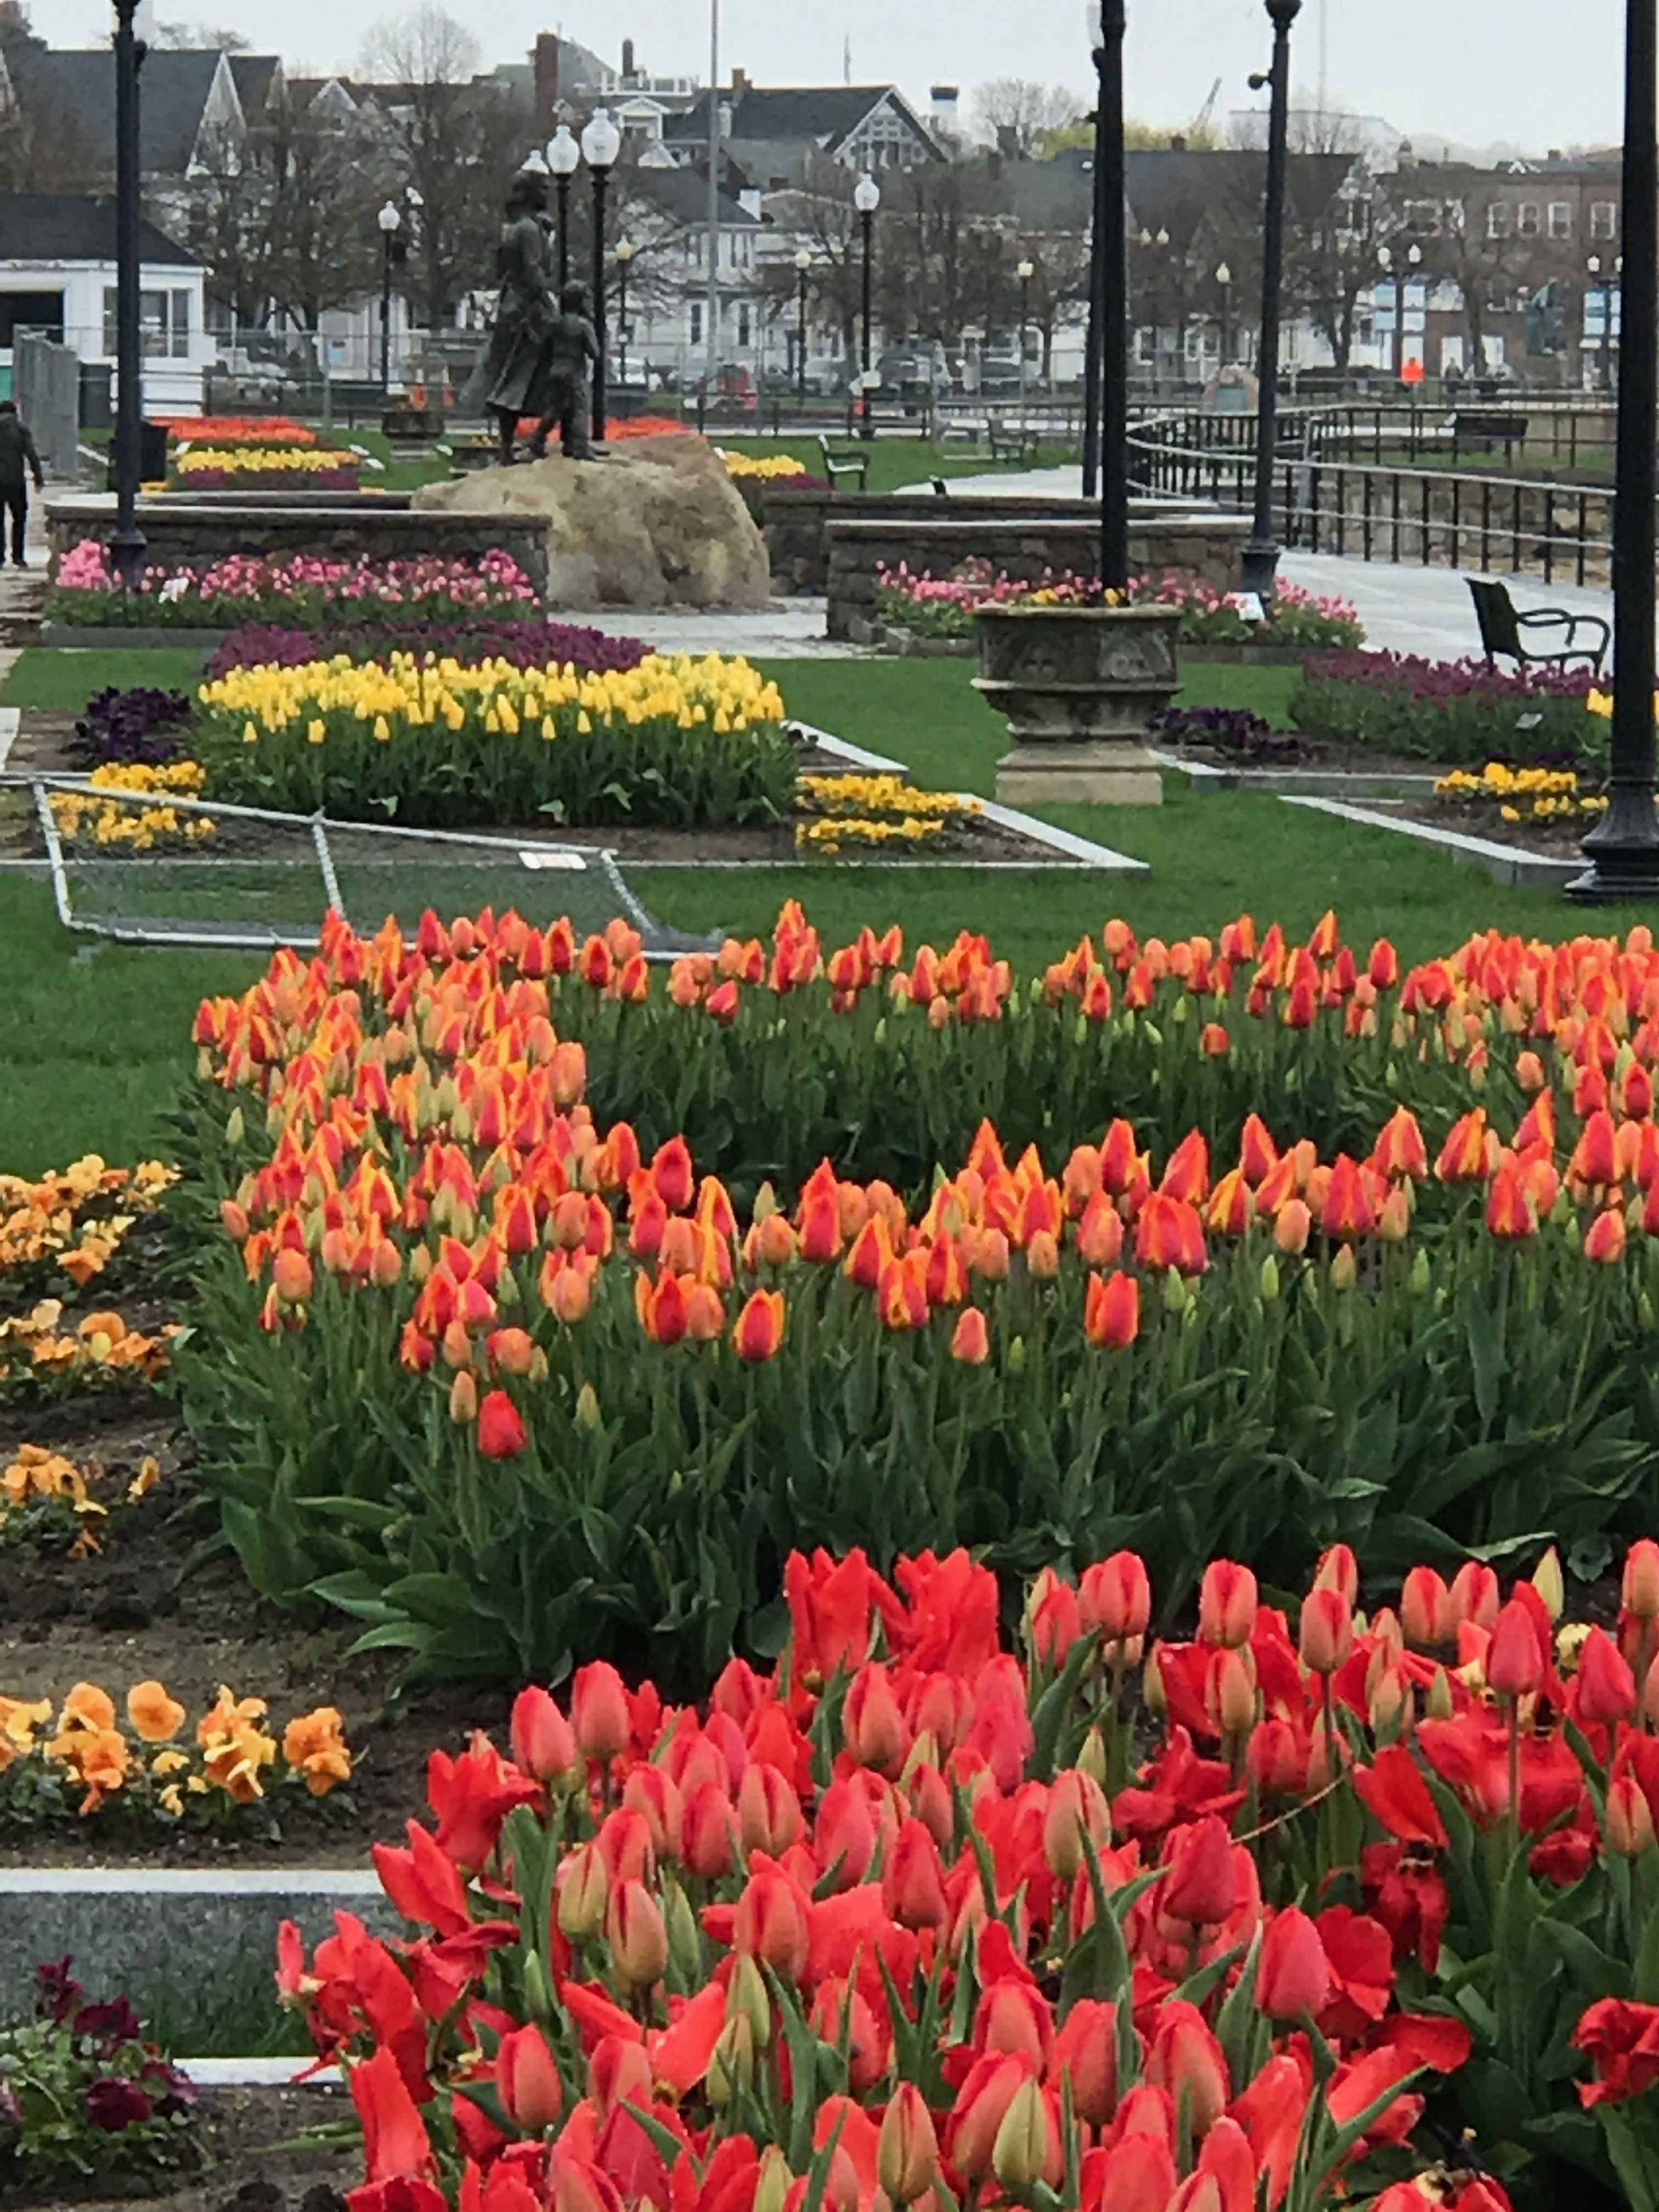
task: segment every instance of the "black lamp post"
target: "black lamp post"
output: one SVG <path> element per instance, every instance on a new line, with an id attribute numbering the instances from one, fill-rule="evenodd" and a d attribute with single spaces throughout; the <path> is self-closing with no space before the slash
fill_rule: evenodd
<path id="1" fill-rule="evenodd" d="M 116 0 L 116 23 L 112 36 L 116 78 L 117 161 L 117 350 L 118 404 L 114 453 L 118 521 L 110 548 L 115 573 L 124 589 L 136 589 L 143 576 L 147 542 L 136 520 L 136 501 L 140 481 L 143 407 L 140 311 L 140 173 L 138 71 L 144 51 L 133 30 L 137 0 Z"/>
<path id="2" fill-rule="evenodd" d="M 804 246 L 794 256 L 798 289 L 797 369 L 797 392 L 799 407 L 804 410 L 806 394 L 808 279 L 812 257 Z"/>
<path id="3" fill-rule="evenodd" d="M 1229 265 L 1224 261 L 1217 269 L 1216 280 L 1221 295 L 1220 338 L 1220 368 L 1224 368 L 1230 364 L 1231 348 L 1231 291 L 1232 275 Z"/>
<path id="4" fill-rule="evenodd" d="M 1091 0 L 1088 18 L 1098 84 L 1096 128 L 1095 295 L 1100 336 L 1101 392 L 1100 437 L 1100 581 L 1108 590 L 1126 590 L 1129 574 L 1127 457 L 1128 373 L 1127 247 L 1124 216 L 1126 179 L 1123 107 L 1123 52 L 1127 26 L 1126 0 Z"/>
<path id="5" fill-rule="evenodd" d="M 394 244 L 401 222 L 400 210 L 389 199 L 380 210 L 376 220 L 383 240 L 383 277 L 380 313 L 380 379 L 384 398 L 390 398 L 390 326 Z"/>
<path id="6" fill-rule="evenodd" d="M 1280 311 L 1287 164 L 1291 27 L 1300 12 L 1302 0 L 1265 0 L 1274 30 L 1273 60 L 1268 76 L 1250 78 L 1252 88 L 1272 86 L 1265 219 L 1263 294 L 1260 351 L 1256 470 L 1253 532 L 1242 554 L 1243 588 L 1267 599 L 1273 592 L 1279 550 L 1273 536 L 1273 481 L 1276 447 Z"/>
<path id="7" fill-rule="evenodd" d="M 1025 398 L 1027 384 L 1027 341 L 1029 324 L 1029 304 L 1030 283 L 1035 272 L 1035 264 L 1028 258 L 1022 258 L 1015 270 L 1020 284 L 1019 388 L 1022 400 Z"/>
<path id="8" fill-rule="evenodd" d="M 545 148 L 546 163 L 555 179 L 557 210 L 557 257 L 558 281 L 561 293 L 569 280 L 569 197 L 571 179 L 580 161 L 580 150 L 567 124 L 562 121 Z"/>
<path id="9" fill-rule="evenodd" d="M 1623 156 L 1624 268 L 1613 532 L 1614 662 L 1610 805 L 1583 843 L 1589 868 L 1566 886 L 1568 897 L 1586 902 L 1659 896 L 1659 819 L 1655 808 L 1656 550 L 1655 501 L 1659 485 L 1655 434 L 1659 425 L 1659 46 L 1656 0 L 1626 0 L 1625 127 Z"/>
<path id="10" fill-rule="evenodd" d="M 1587 268 L 1591 279 L 1591 289 L 1600 293 L 1601 310 L 1601 340 L 1594 378 L 1594 388 L 1604 391 L 1611 389 L 1611 307 L 1612 289 L 1609 276 L 1603 273 L 1603 265 L 1600 256 L 1593 254 L 1589 258 Z"/>
<path id="11" fill-rule="evenodd" d="M 866 173 L 860 177 L 854 190 L 854 204 L 861 222 L 862 239 L 861 415 L 860 436 L 867 441 L 874 435 L 872 401 L 872 243 L 874 216 L 880 201 L 880 191 L 872 176 Z"/>
<path id="12" fill-rule="evenodd" d="M 581 135 L 581 150 L 592 173 L 593 198 L 593 291 L 595 326 L 599 341 L 599 357 L 594 366 L 592 386 L 592 435 L 595 444 L 604 443 L 606 427 L 606 390 L 607 325 L 605 308 L 605 199 L 609 174 L 621 149 L 621 136 L 604 107 L 596 109 Z"/>

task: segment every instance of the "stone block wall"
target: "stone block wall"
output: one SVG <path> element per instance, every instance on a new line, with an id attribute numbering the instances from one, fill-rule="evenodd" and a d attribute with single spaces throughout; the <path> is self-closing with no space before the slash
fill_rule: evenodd
<path id="1" fill-rule="evenodd" d="M 1048 572 L 1098 573 L 1099 522 L 1075 501 L 1052 503 L 1064 513 L 1009 512 L 1008 502 L 984 502 L 996 510 L 991 516 L 940 511 L 947 502 L 937 501 L 921 516 L 845 517 L 839 506 L 828 522 L 828 635 L 836 639 L 867 642 L 874 608 L 877 570 L 903 563 L 943 576 L 969 558 L 982 558 L 1021 580 L 1036 583 Z M 1249 519 L 1231 514 L 1146 508 L 1131 514 L 1130 556 L 1135 571 L 1158 574 L 1175 569 L 1226 592 L 1237 587 L 1241 550 L 1250 532 Z"/>
<path id="2" fill-rule="evenodd" d="M 486 516 L 412 510 L 405 495 L 393 494 L 360 499 L 278 494 L 259 500 L 223 495 L 186 500 L 171 494 L 138 501 L 137 520 L 148 543 L 148 559 L 158 567 L 202 565 L 234 554 L 284 557 L 306 554 L 339 559 L 474 558 L 497 547 L 511 555 L 543 592 L 547 587 L 548 562 L 545 519 L 531 514 Z M 112 503 L 94 497 L 48 498 L 46 509 L 50 574 L 71 546 L 89 537 L 108 541 L 116 527 Z"/>

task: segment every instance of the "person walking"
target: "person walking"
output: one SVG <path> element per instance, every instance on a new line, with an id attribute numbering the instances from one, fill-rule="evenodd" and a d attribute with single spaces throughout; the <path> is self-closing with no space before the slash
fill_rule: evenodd
<path id="1" fill-rule="evenodd" d="M 26 468 L 32 472 L 36 490 L 45 489 L 42 466 L 30 432 L 20 416 L 15 402 L 9 398 L 0 402 L 0 500 L 10 519 L 11 559 L 19 569 L 26 568 L 25 545 L 27 511 Z M 3 521 L 0 520 L 0 568 L 4 566 Z"/>

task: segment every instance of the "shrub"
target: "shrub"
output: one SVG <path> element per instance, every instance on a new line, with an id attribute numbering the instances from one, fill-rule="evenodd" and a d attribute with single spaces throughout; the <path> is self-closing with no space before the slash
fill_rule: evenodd
<path id="1" fill-rule="evenodd" d="M 1338 654 L 1308 663 L 1290 700 L 1290 717 L 1300 729 L 1451 765 L 1482 766 L 1491 759 L 1519 765 L 1564 758 L 1600 764 L 1606 759 L 1607 729 L 1587 705 L 1593 684 L 1588 672 L 1533 671 L 1509 675 L 1472 659 L 1447 663 L 1386 653 Z"/>
<path id="2" fill-rule="evenodd" d="M 191 740 L 212 799 L 343 819 L 392 820 L 409 826 L 738 823 L 780 819 L 793 804 L 797 756 L 777 690 L 744 659 L 647 658 L 625 671 L 581 673 L 574 666 L 515 667 L 502 660 L 459 665 L 396 652 L 384 663 L 312 662 L 297 668 L 236 668 L 203 686 Z"/>
<path id="3" fill-rule="evenodd" d="M 1246 765 L 1273 765 L 1292 763 L 1303 757 L 1305 749 L 1296 738 L 1274 731 L 1266 719 L 1246 708 L 1169 708 L 1154 716 L 1151 727 L 1152 737 L 1164 742 L 1198 746 Z"/>

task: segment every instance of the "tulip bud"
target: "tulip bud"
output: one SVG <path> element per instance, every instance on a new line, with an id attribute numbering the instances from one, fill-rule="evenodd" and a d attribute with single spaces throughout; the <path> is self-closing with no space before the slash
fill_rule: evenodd
<path id="1" fill-rule="evenodd" d="M 1544 1656 L 1540 1650 L 1537 1627 L 1532 1614 L 1520 1601 L 1512 1599 L 1500 1610 L 1486 1655 L 1485 1671 L 1488 1686 L 1500 1698 L 1514 1699 L 1535 1693 L 1543 1685 Z"/>
<path id="2" fill-rule="evenodd" d="M 1606 1796 L 1604 1830 L 1608 1849 L 1620 1857 L 1635 1858 L 1656 1842 L 1655 1823 L 1647 1797 L 1633 1775 L 1626 1774 L 1610 1784 Z"/>
<path id="3" fill-rule="evenodd" d="M 1255 1626 L 1258 1606 L 1257 1578 L 1249 1569 L 1226 1560 L 1215 1560 L 1206 1567 L 1200 1590 L 1199 1639 L 1210 1646 L 1239 1647 L 1248 1644 Z"/>
<path id="4" fill-rule="evenodd" d="M 880 2188 L 894 2206 L 907 2206 L 929 2193 L 939 2176 L 939 2151 L 933 2120 L 919 2087 L 905 2081 L 897 2087 L 884 2114 L 877 2145 L 877 2173 Z"/>
<path id="5" fill-rule="evenodd" d="M 1218 1925 L 1230 1917 L 1237 1901 L 1237 1878 L 1231 1838 L 1224 1822 L 1212 1814 L 1178 1828 L 1169 1848 L 1161 1893 L 1162 1911 L 1169 1917 L 1185 1921 L 1196 1927 Z"/>
<path id="6" fill-rule="evenodd" d="M 726 2017 L 729 2020 L 742 2013 L 749 2023 L 754 2049 L 763 2051 L 770 2044 L 773 2023 L 770 2001 L 757 1957 L 743 1951 L 735 1960 L 726 1993 Z"/>
<path id="7" fill-rule="evenodd" d="M 670 1975 L 679 1989 L 692 1990 L 701 1987 L 707 1978 L 697 1916 L 684 1890 L 671 1879 L 665 1883 L 664 1915 L 668 1942 Z"/>
<path id="8" fill-rule="evenodd" d="M 554 2001 L 546 1968 L 539 1953 L 532 1948 L 524 1954 L 523 1979 L 525 2008 L 532 2020 L 544 2029 L 551 2029 L 554 2018 Z"/>
<path id="9" fill-rule="evenodd" d="M 284 1304 L 297 1305 L 306 1303 L 312 1297 L 313 1286 L 312 1267 L 304 1252 L 286 1247 L 276 1254 L 272 1263 L 272 1278 L 279 1298 Z"/>
<path id="10" fill-rule="evenodd" d="M 1073 1881 L 1085 1860 L 1084 1842 L 1085 1835 L 1099 1848 L 1109 1844 L 1111 1831 L 1110 1812 L 1099 1784 L 1080 1770 L 1073 1768 L 1057 1775 L 1049 1792 L 1042 1832 L 1043 1853 L 1050 1871 L 1061 1881 Z"/>
<path id="11" fill-rule="evenodd" d="M 1357 1279 L 1357 1263 L 1352 1245 L 1344 1243 L 1332 1258 L 1330 1267 L 1330 1279 L 1333 1289 L 1344 1292 L 1352 1290 Z"/>
<path id="12" fill-rule="evenodd" d="M 1111 2121 L 1117 2107 L 1116 2006 L 1109 2002 L 1083 1997 L 1075 2002 L 1055 2037 L 1048 2079 L 1070 2079 L 1074 2112 L 1085 2125 L 1103 2127 Z"/>
<path id="13" fill-rule="evenodd" d="M 746 2093 L 753 2082 L 755 2065 L 753 2035 L 747 2018 L 742 2013 L 728 2017 L 716 2042 L 707 2069 L 706 2085 L 710 2103 L 717 2109 L 723 2109 L 735 2094 Z"/>
<path id="14" fill-rule="evenodd" d="M 1276 1257 L 1270 1252 L 1262 1261 L 1259 1278 L 1260 1293 L 1264 1304 L 1273 1304 L 1280 1294 L 1280 1276 Z"/>
<path id="15" fill-rule="evenodd" d="M 1446 1640 L 1449 1595 L 1443 1578 L 1432 1568 L 1415 1567 L 1407 1573 L 1402 1586 L 1400 1610 L 1401 1626 L 1407 1643 L 1419 1647 L 1430 1647 Z"/>
<path id="16" fill-rule="evenodd" d="M 590 1434 L 599 1426 L 602 1417 L 598 1396 L 591 1382 L 584 1382 L 579 1392 L 573 1417 L 574 1425 L 580 1433 Z"/>
<path id="17" fill-rule="evenodd" d="M 1142 1697 L 1149 1713 L 1156 1720 L 1166 1716 L 1168 1710 L 1168 1694 L 1164 1678 L 1162 1646 L 1154 1643 L 1148 1662 L 1143 1670 Z"/>
<path id="18" fill-rule="evenodd" d="M 246 1131 L 245 1115 L 241 1106 L 234 1107 L 227 1120 L 224 1134 L 228 1144 L 234 1147 L 240 1146 L 244 1141 Z"/>
<path id="19" fill-rule="evenodd" d="M 1313 1673 L 1328 1676 L 1341 1669 L 1353 1649 L 1353 1628 L 1351 1604 L 1335 1588 L 1314 1589 L 1302 1607 L 1299 1627 L 1299 1646 L 1302 1661 Z"/>
<path id="20" fill-rule="evenodd" d="M 554 1700 L 545 1690 L 532 1684 L 520 1693 L 512 1708 L 510 1734 L 514 1759 L 524 1771 L 544 1782 L 558 1781 L 576 1770 L 578 1757 L 574 1731 Z"/>
<path id="21" fill-rule="evenodd" d="M 992 2153 L 992 2167 L 998 2179 L 1011 2195 L 1018 2196 L 1030 2191 L 1042 2179 L 1048 2155 L 1048 2114 L 1042 2087 L 1036 2081 L 1027 2079 L 1017 2089 L 995 2136 Z"/>
<path id="22" fill-rule="evenodd" d="M 1426 1699 L 1426 1712 L 1429 1718 L 1449 1720 L 1455 1717 L 1455 1704 L 1449 1677 L 1444 1667 L 1437 1668 Z"/>
<path id="23" fill-rule="evenodd" d="M 768 2144 L 760 2159 L 751 2212 L 783 2212 L 793 2179 L 785 2154 L 776 2144 Z"/>
<path id="24" fill-rule="evenodd" d="M 1255 1998 L 1258 2008 L 1272 2020 L 1297 2020 L 1304 2014 L 1317 2015 L 1326 2008 L 1330 1997 L 1330 1966 L 1314 1922 L 1297 1907 L 1287 1907 L 1273 1916 L 1262 1937 Z"/>
<path id="25" fill-rule="evenodd" d="M 612 1893 L 606 1911 L 605 1927 L 613 1972 L 629 1990 L 649 1989 L 661 1980 L 667 1964 L 666 1933 L 660 1909 L 641 1881 L 625 1879 Z"/>
<path id="26" fill-rule="evenodd" d="M 1565 1598 L 1563 1572 L 1558 1550 L 1553 1545 L 1547 1552 L 1532 1577 L 1533 1585 L 1539 1593 L 1552 1623 L 1559 1621 L 1565 1607 Z"/>
<path id="27" fill-rule="evenodd" d="M 478 1409 L 478 1397 L 476 1382 L 470 1370 L 464 1368 L 454 1376 L 449 1395 L 449 1412 L 452 1421 L 459 1425 L 469 1425 L 477 1419 Z"/>
<path id="28" fill-rule="evenodd" d="M 1644 1623 L 1659 1618 L 1659 1546 L 1652 1539 L 1644 1538 L 1632 1544 L 1625 1561 L 1621 1598 L 1625 1610 Z"/>
<path id="29" fill-rule="evenodd" d="M 1109 1769 L 1106 1744 L 1102 1730 L 1097 1724 L 1090 1729 L 1079 1750 L 1077 1759 L 1077 1770 L 1103 1790 Z"/>
<path id="30" fill-rule="evenodd" d="M 626 1692 L 616 1669 L 606 1662 L 594 1662 L 576 1670 L 572 1687 L 571 1720 L 577 1744 L 585 1756 L 607 1764 L 627 1747 L 631 1734 Z"/>
<path id="31" fill-rule="evenodd" d="M 597 1843 L 588 1843 L 566 1861 L 560 1872 L 557 1888 L 557 1919 L 562 1933 L 574 1943 L 595 1936 L 604 1925 L 609 1895 L 609 1880 L 605 1862 Z"/>
<path id="32" fill-rule="evenodd" d="M 502 2039 L 496 2056 L 495 2084 L 504 2109 L 515 2127 L 525 2136 L 544 2137 L 559 2119 L 564 2105 L 564 2088 L 558 2068 L 540 2029 L 532 2024 L 510 2031 Z"/>
<path id="33" fill-rule="evenodd" d="M 1293 1256 L 1304 1252 L 1312 1228 L 1312 1215 L 1305 1201 L 1298 1198 L 1291 1198 L 1279 1211 L 1274 1222 L 1274 1243 L 1280 1253 Z"/>

